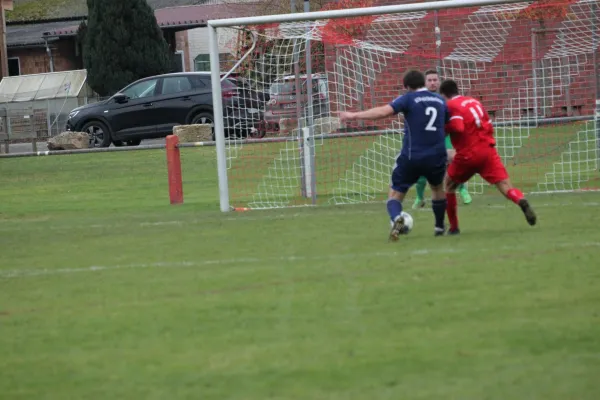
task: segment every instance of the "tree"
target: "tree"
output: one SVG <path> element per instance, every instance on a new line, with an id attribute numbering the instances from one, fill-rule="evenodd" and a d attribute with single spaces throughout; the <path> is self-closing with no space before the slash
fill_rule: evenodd
<path id="1" fill-rule="evenodd" d="M 168 72 L 171 66 L 171 60 L 168 47 L 151 8 L 144 0 L 87 0 L 88 8 L 88 22 L 83 37 L 83 61 L 88 74 L 88 82 L 93 90 L 102 96 L 111 95 L 128 84 L 138 79 Z"/>

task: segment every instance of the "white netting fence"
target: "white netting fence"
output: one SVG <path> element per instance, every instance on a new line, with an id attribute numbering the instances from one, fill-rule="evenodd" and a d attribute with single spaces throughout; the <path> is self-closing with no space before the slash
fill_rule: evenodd
<path id="1" fill-rule="evenodd" d="M 386 103 L 402 93 L 401 78 L 407 69 L 437 69 L 441 77 L 456 79 L 464 93 L 478 97 L 494 118 L 499 151 L 508 166 L 514 181 L 530 191 L 574 190 L 598 187 L 598 144 L 597 125 L 593 118 L 596 98 L 594 64 L 598 51 L 596 0 L 564 0 L 552 2 L 523 2 L 474 8 L 382 15 L 334 20 L 320 20 L 220 29 L 220 35 L 238 65 L 229 71 L 239 87 L 236 97 L 224 100 L 227 163 L 232 205 L 265 208 L 320 203 L 344 204 L 382 199 L 387 191 L 390 171 L 401 146 L 402 116 L 371 123 L 365 122 L 340 126 L 335 116 L 337 111 L 366 109 Z M 478 177 L 468 184 L 473 193 L 483 193 L 487 187 Z M 245 144 L 241 138 L 267 138 L 260 143 Z M 588 116 L 591 122 L 575 122 Z"/>

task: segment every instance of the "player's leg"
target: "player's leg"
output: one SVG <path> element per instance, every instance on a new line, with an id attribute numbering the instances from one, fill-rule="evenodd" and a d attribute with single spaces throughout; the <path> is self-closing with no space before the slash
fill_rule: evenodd
<path id="1" fill-rule="evenodd" d="M 458 217 L 457 202 L 456 192 L 461 183 L 468 181 L 476 172 L 476 167 L 472 159 L 465 159 L 459 155 L 454 158 L 452 163 L 448 167 L 444 182 L 446 201 L 447 199 L 447 210 L 446 208 L 450 226 L 448 232 L 451 235 L 455 235 L 460 233 Z"/>
<path id="2" fill-rule="evenodd" d="M 444 182 L 446 201 L 447 199 L 447 207 L 446 209 L 450 226 L 448 233 L 452 235 L 459 234 L 460 232 L 458 218 L 457 205 L 457 201 L 456 192 L 459 185 L 460 185 L 447 175 Z"/>
<path id="3" fill-rule="evenodd" d="M 466 185 L 463 183 L 459 185 L 457 189 L 460 196 L 463 202 L 463 204 L 467 205 L 471 203 L 472 202 L 472 198 L 467 189 Z"/>
<path id="4" fill-rule="evenodd" d="M 404 221 L 401 215 L 403 208 L 402 203 L 409 188 L 418 180 L 419 176 L 417 169 L 412 166 L 410 160 L 400 155 L 396 161 L 396 165 L 392 173 L 391 185 L 388 196 L 387 209 L 391 223 L 391 228 L 389 236 L 389 240 L 393 241 L 397 241 L 399 236 L 405 231 Z"/>
<path id="5" fill-rule="evenodd" d="M 536 214 L 528 201 L 520 190 L 516 188 L 514 188 L 509 178 L 503 180 L 496 183 L 496 186 L 501 193 L 508 199 L 515 203 L 520 207 L 525 217 L 528 224 L 532 226 L 536 224 L 537 220 Z"/>
<path id="6" fill-rule="evenodd" d="M 521 191 L 513 186 L 511 182 L 508 174 L 496 150 L 492 148 L 492 153 L 487 159 L 485 165 L 480 172 L 480 176 L 488 182 L 495 185 L 500 192 L 508 199 L 520 207 L 527 221 L 531 226 L 535 225 L 537 221 L 537 217 L 529 202 Z"/>
<path id="7" fill-rule="evenodd" d="M 412 207 L 413 209 L 422 208 L 425 206 L 424 196 L 425 188 L 427 184 L 427 179 L 423 176 L 421 176 L 418 180 L 415 186 L 416 192 L 416 198 Z"/>
<path id="8" fill-rule="evenodd" d="M 432 193 L 432 209 L 434 216 L 435 221 L 434 234 L 436 236 L 442 236 L 445 232 L 445 225 L 444 223 L 447 205 L 447 201 L 445 195 L 444 189 L 443 180 L 437 185 L 430 184 L 431 189 Z"/>
<path id="9" fill-rule="evenodd" d="M 457 188 L 463 202 L 466 205 L 470 204 L 473 201 L 464 183 L 461 183 Z M 456 152 L 453 147 L 449 136 L 446 136 L 446 140 L 445 142 L 448 155 L 448 162 L 451 163 L 455 156 Z"/>
<path id="10" fill-rule="evenodd" d="M 434 236 L 442 236 L 445 232 L 445 228 L 444 224 L 447 202 L 444 191 L 444 186 L 443 184 L 446 171 L 447 157 L 441 157 L 433 161 L 425 176 L 426 176 L 431 188 L 432 194 L 432 209 L 434 216 L 435 223 L 434 228 Z"/>
<path id="11" fill-rule="evenodd" d="M 403 208 L 402 203 L 404 199 L 406 192 L 399 191 L 391 187 L 389 191 L 387 203 L 387 210 L 390 217 L 391 225 L 391 229 L 389 235 L 389 241 L 397 241 L 399 236 L 403 233 L 404 229 L 404 221 L 402 217 L 402 212 Z"/>

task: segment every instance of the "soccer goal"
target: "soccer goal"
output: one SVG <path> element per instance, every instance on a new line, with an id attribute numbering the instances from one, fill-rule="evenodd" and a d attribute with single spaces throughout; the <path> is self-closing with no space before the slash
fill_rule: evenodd
<path id="1" fill-rule="evenodd" d="M 403 121 L 401 116 L 374 122 L 340 124 L 335 114 L 340 111 L 365 109 L 385 104 L 404 92 L 401 76 L 409 69 L 436 70 L 442 78 L 456 79 L 462 92 L 480 99 L 494 120 L 498 149 L 515 183 L 528 192 L 600 190 L 600 103 L 598 74 L 599 0 L 541 0 L 535 1 L 451 0 L 419 3 L 393 1 L 394 5 L 343 9 L 335 1 L 323 11 L 299 14 L 273 15 L 208 21 L 221 211 L 329 204 L 347 204 L 380 201 L 386 197 L 391 169 L 401 148 Z M 482 194 L 489 189 L 477 176 L 467 184 L 473 194 Z M 356 0 L 355 5 L 376 5 L 386 1 Z M 222 91 L 222 80 L 237 85 L 232 91 Z"/>

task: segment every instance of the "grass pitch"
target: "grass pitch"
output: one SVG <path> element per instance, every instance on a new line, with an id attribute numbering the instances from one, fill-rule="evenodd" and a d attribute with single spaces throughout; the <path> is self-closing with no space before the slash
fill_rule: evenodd
<path id="1" fill-rule="evenodd" d="M 169 206 L 164 152 L 156 151 L 0 160 L 0 399 L 246 399 L 597 399 L 600 388 L 600 195 L 594 193 L 531 197 L 539 217 L 539 226 L 529 228 L 517 207 L 495 196 L 476 196 L 473 205 L 459 209 L 463 234 L 459 237 L 432 238 L 432 212 L 407 210 L 415 217 L 415 231 L 397 243 L 387 243 L 388 225 L 384 204 L 339 207 L 303 208 L 230 214 L 219 214 L 215 165 L 213 152 L 183 149 L 185 205 Z"/>

